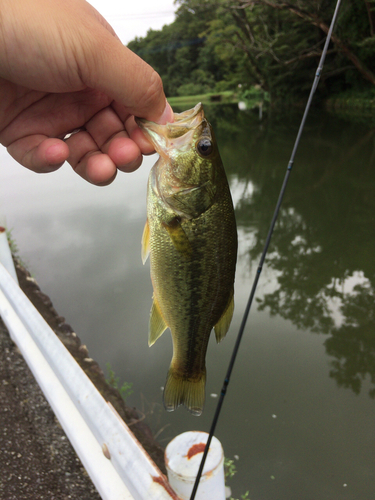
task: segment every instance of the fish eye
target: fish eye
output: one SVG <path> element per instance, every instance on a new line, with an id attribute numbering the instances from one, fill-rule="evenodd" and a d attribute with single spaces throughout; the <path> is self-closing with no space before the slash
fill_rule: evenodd
<path id="1" fill-rule="evenodd" d="M 211 140 L 208 138 L 203 138 L 198 141 L 196 145 L 197 150 L 200 155 L 201 156 L 205 157 L 209 156 L 212 152 L 213 150 L 213 146 Z"/>

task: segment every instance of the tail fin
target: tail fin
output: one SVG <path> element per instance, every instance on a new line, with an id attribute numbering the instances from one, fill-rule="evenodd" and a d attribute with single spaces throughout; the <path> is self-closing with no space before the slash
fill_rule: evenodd
<path id="1" fill-rule="evenodd" d="M 205 397 L 205 389 L 206 373 L 205 368 L 198 380 L 188 379 L 180 376 L 170 368 L 168 374 L 163 397 L 164 401 L 164 405 L 167 411 L 174 411 L 179 405 L 183 404 L 193 415 L 198 416 L 202 414 Z"/>

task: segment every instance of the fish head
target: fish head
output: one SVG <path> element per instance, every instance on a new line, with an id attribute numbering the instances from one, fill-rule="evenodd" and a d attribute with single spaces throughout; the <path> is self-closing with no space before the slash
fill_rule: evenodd
<path id="1" fill-rule="evenodd" d="M 199 103 L 192 109 L 179 113 L 174 113 L 174 122 L 162 125 L 142 119 L 136 117 L 136 122 L 155 147 L 156 152 L 160 155 L 160 159 L 155 166 L 157 170 L 155 177 L 155 188 L 166 203 L 170 205 L 178 212 L 181 205 L 193 216 L 203 212 L 212 204 L 216 191 L 216 180 L 218 172 L 222 166 L 220 157 L 212 128 L 204 115 L 203 105 Z"/>

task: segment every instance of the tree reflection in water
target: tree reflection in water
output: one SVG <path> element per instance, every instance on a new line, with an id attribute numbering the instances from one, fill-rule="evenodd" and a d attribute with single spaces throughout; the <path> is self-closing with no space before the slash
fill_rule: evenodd
<path id="1" fill-rule="evenodd" d="M 365 379 L 372 381 L 369 396 L 375 399 L 375 129 L 367 124 L 342 121 L 318 114 L 309 118 L 282 206 L 265 265 L 275 271 L 277 281 L 274 290 L 257 299 L 259 309 L 292 321 L 300 329 L 328 335 L 325 345 L 327 354 L 334 358 L 330 363 L 330 374 L 339 386 L 349 388 L 358 394 Z M 215 125 L 225 166 L 232 181 L 243 186 L 243 195 L 236 205 L 236 213 L 239 230 L 251 232 L 253 244 L 249 253 L 252 264 L 259 261 L 298 125 L 298 121 L 284 116 L 260 123 L 252 115 L 238 113 L 236 119 L 223 113 L 217 119 L 213 111 Z"/>

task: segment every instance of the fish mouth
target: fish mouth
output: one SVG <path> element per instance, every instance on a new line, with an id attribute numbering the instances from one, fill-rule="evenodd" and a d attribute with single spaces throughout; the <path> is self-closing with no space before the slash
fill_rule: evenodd
<path id="1" fill-rule="evenodd" d="M 174 122 L 166 125 L 176 126 L 176 130 L 180 129 L 182 131 L 183 127 L 194 128 L 201 123 L 202 119 L 204 118 L 204 114 L 203 107 L 202 103 L 199 103 L 193 108 L 185 111 L 181 113 L 174 113 Z"/>
<path id="2" fill-rule="evenodd" d="M 204 112 L 202 103 L 198 103 L 194 108 L 185 111 L 181 113 L 174 113 L 174 121 L 163 125 L 137 117 L 135 119 L 136 123 L 150 140 L 158 153 L 162 156 L 171 156 L 171 151 L 176 150 L 182 151 L 189 148 L 198 128 L 208 127 L 208 123 L 204 117 Z"/>

